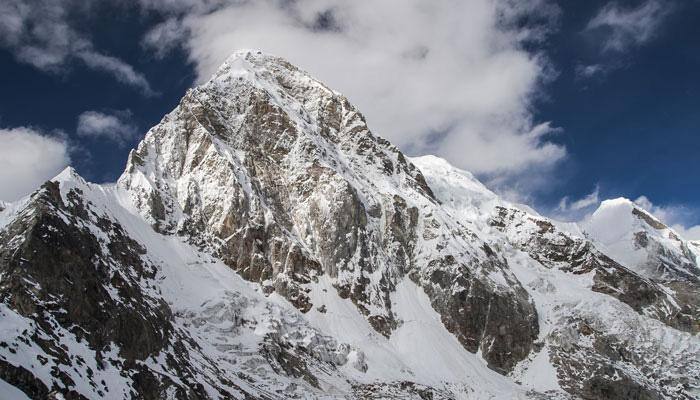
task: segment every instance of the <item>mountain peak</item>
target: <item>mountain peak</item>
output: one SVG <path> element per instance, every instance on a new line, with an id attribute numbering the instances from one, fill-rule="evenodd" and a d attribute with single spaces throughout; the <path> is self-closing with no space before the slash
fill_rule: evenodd
<path id="1" fill-rule="evenodd" d="M 620 263 L 633 269 L 644 276 L 657 279 L 670 279 L 685 278 L 696 279 L 699 273 L 695 255 L 691 251 L 688 243 L 679 236 L 676 232 L 650 213 L 631 200 L 621 197 L 603 201 L 594 213 L 582 223 L 585 232 L 592 239 L 610 256 Z"/>
<path id="2" fill-rule="evenodd" d="M 293 92 L 304 89 L 304 93 L 309 94 L 308 90 L 312 88 L 319 90 L 325 95 L 330 96 L 337 94 L 307 72 L 302 70 L 283 58 L 256 49 L 245 49 L 236 51 L 226 59 L 213 75 L 202 87 L 204 88 L 221 85 L 228 88 L 234 85 L 239 85 L 244 82 L 251 83 L 256 87 L 267 91 L 274 96 L 280 95 L 284 97 L 285 92 L 293 97 Z"/>
<path id="3" fill-rule="evenodd" d="M 604 200 L 590 217 L 591 222 L 594 226 L 599 222 L 608 225 L 609 232 L 606 235 L 618 235 L 620 231 L 628 230 L 631 226 L 636 226 L 643 223 L 652 228 L 659 230 L 668 229 L 666 225 L 646 210 L 631 200 L 620 196 L 619 198 Z"/>
<path id="4" fill-rule="evenodd" d="M 288 64 L 284 59 L 265 53 L 259 50 L 247 49 L 236 51 L 229 56 L 221 65 L 212 76 L 209 81 L 223 80 L 242 77 L 249 78 L 255 77 L 255 74 L 267 69 L 266 66 L 271 66 L 275 65 L 280 66 Z"/>
<path id="5" fill-rule="evenodd" d="M 259 49 L 240 49 L 233 52 L 222 64 L 219 68 L 219 70 L 226 66 L 241 65 L 244 61 L 250 65 L 255 65 L 259 66 L 264 64 L 271 65 L 275 64 L 295 67 L 283 58 L 276 55 L 265 52 Z"/>
<path id="6" fill-rule="evenodd" d="M 70 182 L 74 182 L 80 184 L 86 184 L 86 182 L 72 166 L 67 166 L 58 174 L 54 177 L 49 180 L 57 183 Z"/>
<path id="7" fill-rule="evenodd" d="M 210 81 L 188 93 L 176 110 L 150 131 L 130 158 L 130 165 L 120 181 L 138 211 L 161 233 L 181 235 L 222 255 L 225 263 L 249 280 L 263 285 L 266 291 L 276 291 L 305 313 L 315 306 L 307 285 L 320 275 L 333 279 L 335 290 L 350 298 L 377 333 L 388 338 L 399 325 L 388 295 L 409 272 L 441 305 L 441 313 L 451 320 L 450 328 L 474 353 L 478 348 L 491 367 L 505 372 L 528 353 L 536 334 L 536 312 L 523 288 L 506 269 L 505 263 L 475 234 L 439 205 L 420 171 L 391 143 L 372 134 L 360 112 L 346 99 L 296 67 L 279 58 L 253 52 L 238 52 L 225 63 Z M 452 283 L 436 286 L 428 272 L 428 266 L 463 289 L 475 285 L 481 297 L 506 305 L 499 315 L 489 314 L 487 304 L 474 306 L 471 314 L 493 319 L 489 325 L 453 313 Z M 498 333 L 499 328 L 517 324 L 526 332 L 514 341 Z M 481 266 L 467 277 L 457 278 L 462 264 Z"/>

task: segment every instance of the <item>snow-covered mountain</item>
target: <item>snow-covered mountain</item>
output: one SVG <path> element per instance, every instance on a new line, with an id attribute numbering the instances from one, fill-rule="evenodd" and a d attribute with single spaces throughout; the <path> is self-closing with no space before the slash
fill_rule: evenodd
<path id="1" fill-rule="evenodd" d="M 660 280 L 699 279 L 700 275 L 693 244 L 683 239 L 675 232 L 649 213 L 629 200 L 622 198 L 603 201 L 599 207 L 582 225 L 587 235 L 598 244 L 600 248 L 617 261 L 632 268 L 641 275 L 653 279 Z"/>
<path id="2" fill-rule="evenodd" d="M 662 274 L 649 274 L 648 264 L 624 248 L 638 237 L 636 224 L 607 242 L 606 218 L 593 216 L 584 227 L 550 221 L 525 206 L 504 202 L 470 175 L 435 157 L 407 158 L 394 146 L 370 132 L 362 115 L 347 99 L 280 58 L 244 50 L 231 56 L 208 82 L 188 92 L 175 109 L 150 131 L 130 156 L 124 173 L 115 185 L 89 184 L 69 168 L 27 198 L 3 206 L 0 217 L 0 394 L 12 398 L 274 399 L 287 398 L 545 399 L 552 398 L 620 399 L 695 398 L 700 395 L 700 321 L 697 264 L 688 265 L 691 244 L 668 243 L 670 231 L 647 231 L 646 259 L 664 260 Z"/>

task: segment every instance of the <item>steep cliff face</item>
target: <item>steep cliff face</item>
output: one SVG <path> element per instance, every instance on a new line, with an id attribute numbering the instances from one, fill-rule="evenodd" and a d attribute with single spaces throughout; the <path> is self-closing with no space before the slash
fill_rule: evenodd
<path id="1" fill-rule="evenodd" d="M 391 309 L 390 293 L 404 276 L 408 276 L 427 292 L 447 327 L 471 353 L 480 351 L 492 367 L 505 373 L 528 354 L 537 332 L 537 316 L 531 300 L 501 259 L 469 229 L 451 218 L 434 198 L 421 173 L 394 146 L 370 133 L 361 114 L 342 96 L 281 59 L 251 51 L 233 55 L 206 84 L 189 92 L 178 107 L 148 134 L 137 150 L 131 154 L 127 170 L 118 183 L 130 193 L 143 216 L 162 232 L 186 236 L 192 242 L 209 248 L 246 279 L 262 284 L 266 291 L 280 293 L 304 313 L 315 306 L 309 297 L 310 285 L 323 275 L 329 276 L 340 297 L 350 298 L 377 331 L 388 338 L 399 323 Z M 494 276 L 508 282 L 500 286 Z"/>
<path id="2" fill-rule="evenodd" d="M 33 398 L 346 398 L 690 398 L 697 394 L 700 369 L 697 309 L 692 297 L 672 291 L 669 281 L 660 282 L 602 251 L 576 227 L 545 219 L 527 208 L 502 201 L 470 175 L 435 157 L 407 158 L 391 144 L 371 133 L 359 111 L 345 98 L 281 59 L 250 50 L 234 54 L 207 83 L 188 92 L 177 107 L 150 131 L 131 154 L 125 171 L 116 185 L 93 185 L 68 170 L 27 198 L 0 209 L 0 378 Z M 698 290 L 697 280 L 683 279 L 686 289 Z"/>

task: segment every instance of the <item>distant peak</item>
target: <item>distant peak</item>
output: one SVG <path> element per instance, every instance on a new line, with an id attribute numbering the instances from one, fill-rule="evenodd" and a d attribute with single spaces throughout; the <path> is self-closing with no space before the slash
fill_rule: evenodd
<path id="1" fill-rule="evenodd" d="M 597 209 L 592 213 L 591 217 L 594 219 L 606 219 L 614 215 L 621 216 L 632 217 L 634 209 L 640 209 L 640 207 L 631 200 L 624 197 L 620 197 L 612 199 L 608 199 L 601 201 Z"/>
<path id="2" fill-rule="evenodd" d="M 636 206 L 634 202 L 624 197 L 620 197 L 612 199 L 607 199 L 602 201 L 598 209 L 610 208 L 611 207 L 616 207 L 635 208 Z"/>
<path id="3" fill-rule="evenodd" d="M 68 166 L 61 172 L 50 180 L 50 181 L 58 183 L 67 182 L 75 182 L 85 184 L 86 182 L 78 173 L 72 166 Z"/>
<path id="4" fill-rule="evenodd" d="M 665 229 L 668 227 L 652 214 L 631 200 L 620 196 L 619 198 L 604 200 L 593 214 L 592 218 L 608 219 L 615 215 L 626 214 L 633 216 L 650 226 L 656 229 Z M 615 220 L 619 221 L 621 220 L 618 216 Z"/>

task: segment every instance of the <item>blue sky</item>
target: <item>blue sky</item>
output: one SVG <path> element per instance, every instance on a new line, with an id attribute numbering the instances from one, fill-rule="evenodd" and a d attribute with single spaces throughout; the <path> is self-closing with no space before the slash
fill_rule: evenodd
<path id="1" fill-rule="evenodd" d="M 584 4 L 564 6 L 560 31 L 550 39 L 548 53 L 561 74 L 546 87 L 548 99 L 537 106 L 536 116 L 554 121 L 566 131 L 556 139 L 567 146 L 569 157 L 562 165 L 559 178 L 565 181 L 564 187 L 546 197 L 551 201 L 568 191 L 573 197 L 581 197 L 598 185 L 602 196 L 609 197 L 620 195 L 635 199 L 643 194 L 657 203 L 677 206 L 689 225 L 698 222 L 696 209 L 700 204 L 700 178 L 694 171 L 700 170 L 700 158 L 696 156 L 700 146 L 700 78 L 697 73 L 700 69 L 700 2 L 664 3 L 670 10 L 654 29 L 654 35 L 642 43 L 630 43 L 624 51 L 600 53 L 598 37 L 580 33 L 605 3 Z M 588 79 L 577 76 L 577 65 L 598 64 L 610 69 Z"/>
<path id="2" fill-rule="evenodd" d="M 622 196 L 638 200 L 670 223 L 689 227 L 700 224 L 700 158 L 696 156 L 700 143 L 700 1 L 525 1 L 477 0 L 423 3 L 419 0 L 344 3 L 338 0 L 288 2 L 268 0 L 249 2 L 174 0 L 165 2 L 134 0 L 80 2 L 69 0 L 7 1 L 0 5 L 0 133 L 0 167 L 1 199 L 13 200 L 69 162 L 88 180 L 102 182 L 114 181 L 121 173 L 128 152 L 151 126 L 176 105 L 186 90 L 204 79 L 237 47 L 254 47 L 282 55 L 344 93 L 364 111 L 375 132 L 390 139 L 409 154 L 437 153 L 460 167 L 471 170 L 494 189 L 511 198 L 525 201 L 544 213 L 566 219 L 582 218 L 603 199 Z"/>

